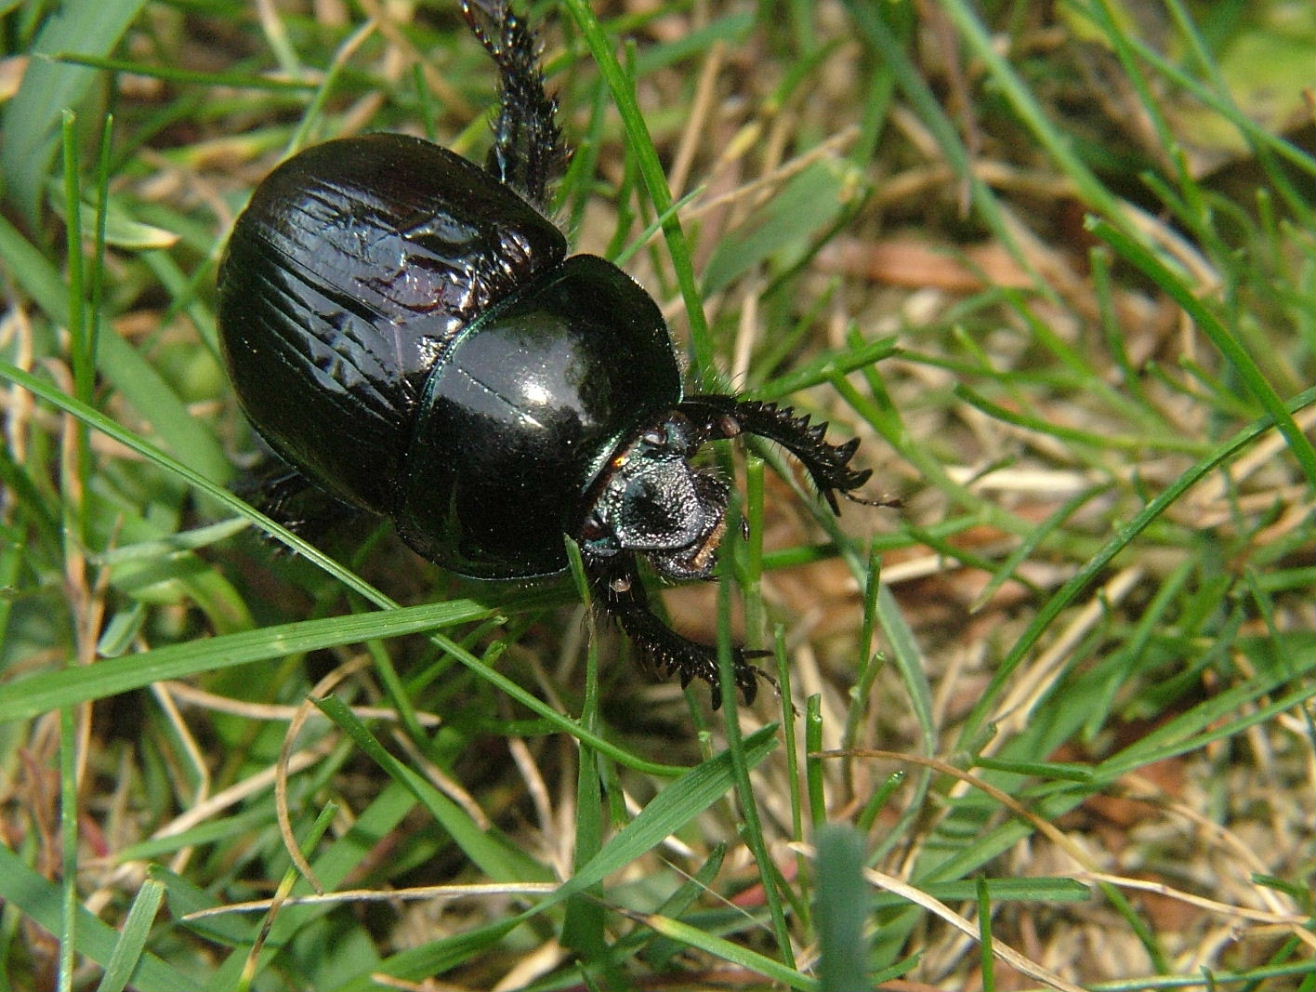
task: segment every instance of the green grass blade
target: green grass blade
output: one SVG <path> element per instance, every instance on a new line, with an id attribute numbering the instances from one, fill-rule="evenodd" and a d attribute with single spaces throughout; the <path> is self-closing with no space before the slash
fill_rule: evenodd
<path id="1" fill-rule="evenodd" d="M 145 960 L 144 953 L 154 919 L 164 898 L 165 890 L 163 884 L 149 878 L 143 884 L 132 904 L 115 948 L 101 981 L 97 987 L 97 992 L 123 992 L 128 986 L 140 964 Z"/>
<path id="2" fill-rule="evenodd" d="M 80 107 L 98 77 L 95 70 L 54 60 L 51 56 L 67 51 L 103 56 L 111 51 L 144 5 L 144 0 L 67 0 L 47 19 L 32 48 L 32 59 L 23 77 L 22 85 L 5 110 L 3 131 L 6 139 L 0 147 L 0 169 L 8 179 L 8 193 L 30 219 L 37 215 L 40 200 L 59 141 L 59 122 L 65 109 Z"/>
<path id="3" fill-rule="evenodd" d="M 0 843 L 0 898 L 10 907 L 19 911 L 27 919 L 52 934 L 60 929 L 61 907 L 60 885 L 43 877 L 32 869 L 7 846 Z M 93 961 L 106 966 L 112 958 L 120 936 L 117 932 L 85 908 L 78 907 L 77 914 L 75 951 Z M 195 976 L 179 970 L 151 952 L 143 956 L 133 976 L 134 987 L 145 992 L 170 992 L 199 987 Z"/>

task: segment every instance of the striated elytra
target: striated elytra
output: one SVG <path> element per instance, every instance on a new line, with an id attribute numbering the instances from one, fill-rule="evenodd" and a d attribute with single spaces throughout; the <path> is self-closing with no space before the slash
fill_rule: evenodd
<path id="1" fill-rule="evenodd" d="M 219 275 L 219 327 L 226 365 L 252 426 L 289 469 L 280 490 L 313 487 L 343 504 L 389 518 L 413 550 L 456 573 L 484 579 L 525 580 L 566 571 L 565 534 L 577 539 L 597 599 L 661 673 L 707 680 L 719 702 L 717 653 L 672 631 L 651 612 L 637 564 L 641 556 L 664 579 L 710 578 L 725 525 L 729 487 L 715 472 L 689 464 L 703 444 L 751 432 L 780 443 L 798 457 L 834 511 L 838 492 L 849 497 L 871 474 L 848 467 L 858 441 L 837 446 L 789 409 L 723 395 L 685 395 L 670 335 L 654 300 L 615 265 L 592 255 L 569 256 L 565 237 L 546 216 L 548 189 L 565 162 L 554 102 L 544 91 L 534 36 L 502 0 L 466 1 L 462 12 L 499 69 L 504 94 L 493 147 L 484 168 L 418 137 L 384 133 L 336 140 L 307 149 L 282 164 L 261 183 L 234 227 Z M 759 674 L 750 652 L 735 650 L 736 686 L 752 702 Z"/>

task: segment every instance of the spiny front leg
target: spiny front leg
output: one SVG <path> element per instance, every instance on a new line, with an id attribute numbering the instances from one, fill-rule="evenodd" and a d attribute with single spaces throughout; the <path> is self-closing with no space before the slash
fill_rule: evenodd
<path id="1" fill-rule="evenodd" d="M 486 169 L 546 211 L 549 186 L 560 176 L 569 157 L 556 118 L 557 102 L 545 92 L 537 38 L 523 19 L 512 10 L 507 0 L 462 0 L 462 10 L 469 27 L 495 61 L 500 73 L 501 101 L 499 115 L 493 126 L 495 142 L 489 153 Z"/>
<path id="2" fill-rule="evenodd" d="M 849 500 L 866 505 L 886 506 L 897 505 L 897 501 L 864 498 L 853 492 L 866 483 L 872 474 L 870 469 L 856 471 L 849 465 L 859 445 L 857 437 L 839 446 L 826 441 L 827 422 L 811 425 L 809 415 L 796 417 L 792 408 L 759 401 L 742 401 L 732 396 L 716 395 L 689 396 L 677 408 L 693 421 L 702 433 L 701 440 L 729 439 L 745 433 L 756 435 L 779 443 L 799 459 L 834 513 L 840 513 L 836 496 L 838 492 Z"/>
<path id="3" fill-rule="evenodd" d="M 615 555 L 587 560 L 586 567 L 593 585 L 596 602 L 615 620 L 663 678 L 676 674 L 684 688 L 696 677 L 705 681 L 711 686 L 713 709 L 719 708 L 722 700 L 717 651 L 715 647 L 690 640 L 672 630 L 652 612 L 633 554 L 621 553 Z M 736 685 L 747 705 L 752 704 L 757 694 L 759 677 L 772 682 L 772 678 L 752 663 L 751 659 L 766 656 L 768 652 L 747 650 L 734 646 L 732 657 Z"/>

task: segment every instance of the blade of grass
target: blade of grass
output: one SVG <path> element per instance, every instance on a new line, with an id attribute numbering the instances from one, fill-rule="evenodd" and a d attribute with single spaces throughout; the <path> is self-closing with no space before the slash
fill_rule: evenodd
<path id="1" fill-rule="evenodd" d="M 773 860 L 766 841 L 754 791 L 749 778 L 749 769 L 744 750 L 744 740 L 740 728 L 730 619 L 732 580 L 729 569 L 724 568 L 719 586 L 718 608 L 719 616 L 717 649 L 721 700 L 723 707 L 723 726 L 743 823 L 741 834 L 753 854 L 772 921 L 778 949 L 786 966 L 793 969 L 795 962 L 782 892 L 784 885 L 779 868 Z M 733 520 L 730 527 L 733 532 L 739 529 Z"/>
<path id="2" fill-rule="evenodd" d="M 144 959 L 144 952 L 154 919 L 160 908 L 165 892 L 164 886 L 157 881 L 148 879 L 142 885 L 132 903 L 119 938 L 100 982 L 97 987 L 97 992 L 123 992 L 131 981 L 138 966 Z"/>
<path id="3" fill-rule="evenodd" d="M 1102 214 L 1121 231 L 1129 232 L 1128 220 L 1122 205 L 1076 154 L 1070 141 L 1047 116 L 1031 91 L 1014 71 L 993 35 L 981 21 L 977 9 L 963 0 L 947 0 L 941 7 L 959 30 L 959 35 L 973 55 L 982 61 L 995 85 L 1001 90 L 1019 117 L 1066 176 L 1074 182 L 1084 203 Z"/>
<path id="4" fill-rule="evenodd" d="M 172 65 L 163 65 L 129 59 L 110 58 L 81 52 L 58 52 L 49 57 L 52 61 L 91 68 L 105 72 L 126 73 L 147 78 L 156 78 L 180 85 L 208 87 L 300 92 L 317 90 L 319 83 L 311 81 L 262 75 L 250 71 L 209 72 Z"/>
<path id="5" fill-rule="evenodd" d="M 861 0 L 846 0 L 846 6 L 862 37 L 876 54 L 878 60 L 891 74 L 923 124 L 930 131 L 957 178 L 969 190 L 972 204 L 1013 258 L 1033 279 L 1036 289 L 1046 295 L 1052 295 L 1050 288 L 1021 248 L 991 189 L 975 172 L 969 154 L 938 97 L 928 84 L 919 68 L 905 50 L 905 43 L 894 34 L 886 20 L 881 6 Z"/>
<path id="6" fill-rule="evenodd" d="M 550 899 L 551 904 L 583 890 L 630 864 L 670 835 L 676 833 L 730 790 L 734 783 L 733 760 L 744 760 L 746 768 L 756 767 L 777 747 L 777 724 L 769 724 L 744 739 L 740 754 L 734 758 L 727 750 L 703 762 L 666 786 L 634 819 L 606 844 L 599 854 L 578 869 L 576 875 Z"/>
<path id="7" fill-rule="evenodd" d="M 0 170 L 6 177 L 9 194 L 29 219 L 36 219 L 42 193 L 58 146 L 60 118 L 66 109 L 80 107 L 98 75 L 93 69 L 54 60 L 52 54 L 73 50 L 92 55 L 104 55 L 111 51 L 144 5 L 144 0 L 68 0 L 54 8 L 35 39 L 19 91 L 8 104 L 4 118 L 5 141 L 0 146 Z"/>
<path id="8" fill-rule="evenodd" d="M 527 911 L 474 934 L 444 940 L 414 951 L 398 954 L 381 964 L 376 972 L 400 979 L 419 981 L 457 963 L 499 939 L 520 924 L 588 890 L 614 873 L 621 871 L 672 834 L 677 833 L 735 786 L 730 754 L 725 751 L 705 761 L 666 786 L 643 810 L 560 888 Z M 761 729 L 744 740 L 744 759 L 751 768 L 758 765 L 776 747 L 776 724 Z M 348 978 L 335 992 L 362 992 L 377 987 L 370 975 Z M 755 958 L 770 962 L 775 971 L 783 971 L 782 966 L 760 955 Z"/>
<path id="9" fill-rule="evenodd" d="M 803 992 L 821 992 L 821 986 L 817 980 L 741 944 L 715 935 L 701 928 L 666 917 L 648 914 L 633 914 L 636 918 L 659 934 L 763 976 L 769 980 Z"/>
<path id="10" fill-rule="evenodd" d="M 577 812 L 574 842 L 574 864 L 585 864 L 602 850 L 605 831 L 600 769 L 601 756 L 586 744 L 578 750 L 576 793 Z M 606 920 L 601 886 L 594 886 L 580 896 L 569 901 L 560 939 L 562 944 L 582 955 L 586 960 L 598 962 L 610 972 L 616 965 L 607 958 Z M 568 537 L 566 544 L 574 583 L 586 610 L 588 647 L 582 721 L 588 729 L 597 730 L 601 723 L 597 640 L 594 636 L 594 615 L 591 606 L 591 589 L 578 544 Z M 621 976 L 609 974 L 610 984 L 617 984 Z"/>
<path id="11" fill-rule="evenodd" d="M 44 878 L 32 869 L 8 845 L 0 844 L 0 899 L 23 915 L 25 919 L 53 934 L 60 931 L 62 914 L 60 884 Z M 197 976 L 179 970 L 149 951 L 142 958 L 133 976 L 133 986 L 143 992 L 168 992 L 201 987 Z M 119 937 L 118 933 L 85 908 L 77 906 L 77 952 L 92 961 L 105 965 L 112 959 Z"/>
<path id="12" fill-rule="evenodd" d="M 864 926 L 869 915 L 870 893 L 863 874 L 865 863 L 863 836 L 847 824 L 828 824 L 818 833 L 816 862 L 817 884 L 815 915 L 819 943 L 818 985 L 820 992 L 848 992 L 872 987 L 867 975 L 867 942 L 864 936 Z"/>
<path id="13" fill-rule="evenodd" d="M 78 795 L 79 715 L 72 705 L 59 709 L 60 847 L 63 914 L 59 936 L 57 986 L 60 992 L 69 992 L 73 988 L 76 951 L 78 914 L 81 907 L 77 884 L 81 848 Z M 74 114 L 65 108 L 62 115 L 64 179 L 69 208 L 66 231 L 68 246 L 71 362 L 75 392 L 84 403 L 90 401 L 95 357 L 88 352 L 82 261 L 79 171 Z M 64 512 L 64 546 L 65 578 L 70 590 L 85 588 L 89 580 L 82 551 L 87 545 L 86 489 L 91 469 L 88 425 L 74 421 L 71 450 L 66 446 L 61 461 L 60 490 Z M 84 613 L 90 606 L 90 596 L 74 592 L 70 597 L 81 607 L 74 610 L 75 652 L 66 659 L 65 671 L 73 671 L 91 658 Z"/>
<path id="14" fill-rule="evenodd" d="M 184 463 L 212 480 L 225 480 L 231 473 L 231 466 L 209 425 L 191 415 L 185 405 L 156 369 L 118 333 L 111 331 L 99 336 L 97 346 L 97 372 L 111 381 L 128 402 L 153 426 L 169 449 Z M 5 260 L 8 271 L 36 301 L 54 324 L 68 327 L 71 320 L 67 284 L 51 261 L 6 219 L 0 215 L 0 254 Z"/>
<path id="15" fill-rule="evenodd" d="M 158 681 L 191 677 L 206 672 L 377 638 L 395 637 L 469 622 L 488 616 L 493 610 L 469 599 L 293 623 L 174 644 L 98 662 L 91 671 L 68 669 L 48 671 L 6 684 L 0 702 L 0 723 L 30 719 L 53 709 L 104 698 L 144 687 Z"/>

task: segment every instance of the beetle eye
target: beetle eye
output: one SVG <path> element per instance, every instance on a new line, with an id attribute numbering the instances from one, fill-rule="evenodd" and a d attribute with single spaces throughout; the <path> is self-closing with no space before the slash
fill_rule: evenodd
<path id="1" fill-rule="evenodd" d="M 647 449 L 650 455 L 664 456 L 669 455 L 686 456 L 692 453 L 691 446 L 687 430 L 689 421 L 679 413 L 675 413 L 659 426 L 653 427 L 642 433 L 635 445 L 635 449 Z"/>
<path id="2" fill-rule="evenodd" d="M 593 556 L 609 557 L 617 553 L 620 549 L 616 537 L 611 528 L 604 523 L 599 513 L 595 511 L 588 516 L 582 526 L 578 540 L 584 549 L 588 550 Z"/>

